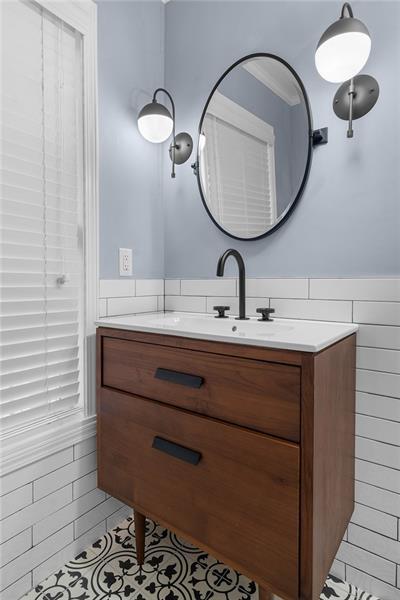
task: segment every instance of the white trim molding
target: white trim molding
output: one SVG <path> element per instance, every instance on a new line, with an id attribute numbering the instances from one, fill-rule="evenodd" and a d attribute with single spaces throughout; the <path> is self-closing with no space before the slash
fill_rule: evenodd
<path id="1" fill-rule="evenodd" d="M 279 62 L 272 58 L 263 57 L 261 58 L 251 59 L 244 64 L 243 68 L 269 89 L 283 100 L 290 106 L 294 106 L 301 103 L 302 98 L 302 94 L 293 75 L 290 74 L 291 80 L 287 79 L 289 71 L 283 63 Z"/>
<path id="2" fill-rule="evenodd" d="M 37 424 L 33 427 L 23 428 L 2 442 L 0 477 L 19 469 L 91 437 L 96 434 L 96 415 L 85 417 L 81 409 L 72 415 L 70 413 L 62 418 L 58 415 L 57 419 Z"/>
<path id="3" fill-rule="evenodd" d="M 249 111 L 227 97 L 220 92 L 216 91 L 207 109 L 207 112 L 253 137 L 269 144 L 274 145 L 275 140 L 274 129 L 272 126 Z"/>
<path id="4" fill-rule="evenodd" d="M 35 0 L 36 3 L 78 31 L 91 43 L 93 43 L 93 38 L 96 39 L 97 33 L 97 6 L 93 0 L 74 0 L 73 2 L 69 0 Z"/>
<path id="5" fill-rule="evenodd" d="M 83 187 L 85 232 L 84 236 L 85 282 L 85 304 L 83 312 L 84 323 L 83 366 L 81 370 L 83 374 L 81 391 L 84 399 L 84 405 L 74 410 L 35 422 L 8 432 L 0 438 L 2 459 L 1 476 L 93 435 L 95 434 L 95 321 L 97 317 L 97 299 L 99 294 L 98 279 L 98 161 L 97 76 L 97 4 L 92 0 L 35 0 L 35 3 L 61 20 L 81 34 L 82 38 L 83 66 L 83 152 L 84 174 Z"/>

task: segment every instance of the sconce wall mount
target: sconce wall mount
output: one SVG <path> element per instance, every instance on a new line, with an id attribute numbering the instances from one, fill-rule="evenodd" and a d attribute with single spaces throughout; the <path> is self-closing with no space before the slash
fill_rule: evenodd
<path id="1" fill-rule="evenodd" d="M 324 145 L 328 143 L 328 129 L 326 126 L 325 128 L 321 128 L 313 131 L 312 134 L 312 143 L 313 147 L 319 146 L 320 145 Z"/>
<path id="2" fill-rule="evenodd" d="M 348 82 L 343 83 L 337 91 L 334 97 L 333 104 L 333 109 L 337 117 L 345 121 L 349 121 L 349 125 L 347 133 L 347 137 L 353 137 L 352 121 L 360 118 L 366 115 L 375 105 L 379 97 L 379 85 L 375 78 L 369 75 L 363 74 L 355 77 Z"/>
<path id="3" fill-rule="evenodd" d="M 169 151 L 170 158 L 174 161 L 176 165 L 180 165 L 186 162 L 190 156 L 192 152 L 193 146 L 193 141 L 191 135 L 185 132 L 181 132 L 175 136 L 175 144 L 170 146 Z"/>

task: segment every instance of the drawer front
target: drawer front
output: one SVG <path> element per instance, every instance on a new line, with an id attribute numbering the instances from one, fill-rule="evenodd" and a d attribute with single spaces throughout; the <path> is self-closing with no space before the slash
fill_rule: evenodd
<path id="1" fill-rule="evenodd" d="M 99 487 L 184 535 L 256 580 L 268 583 L 276 593 L 297 598 L 298 586 L 299 498 L 299 449 L 297 445 L 144 399 L 102 388 L 98 405 Z"/>
<path id="2" fill-rule="evenodd" d="M 191 350 L 161 346 L 153 344 L 103 337 L 102 348 L 102 384 L 117 389 L 160 401 L 293 441 L 299 442 L 300 418 L 300 371 L 299 367 Z"/>

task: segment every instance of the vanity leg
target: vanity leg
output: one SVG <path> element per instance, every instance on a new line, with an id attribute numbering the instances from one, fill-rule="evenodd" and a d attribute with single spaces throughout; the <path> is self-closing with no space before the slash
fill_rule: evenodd
<path id="1" fill-rule="evenodd" d="M 259 600 L 272 600 L 273 596 L 272 593 L 265 589 L 260 586 L 258 586 L 259 590 Z"/>
<path id="2" fill-rule="evenodd" d="M 135 510 L 134 511 L 135 534 L 136 542 L 136 547 L 137 561 L 140 566 L 142 566 L 144 562 L 145 550 L 145 525 L 146 517 L 142 514 Z"/>

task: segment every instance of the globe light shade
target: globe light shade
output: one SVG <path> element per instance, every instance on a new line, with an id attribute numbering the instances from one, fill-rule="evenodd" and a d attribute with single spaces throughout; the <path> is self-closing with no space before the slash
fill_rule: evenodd
<path id="1" fill-rule="evenodd" d="M 156 101 L 154 101 L 143 107 L 138 116 L 138 129 L 142 136 L 147 140 L 153 143 L 161 143 L 167 140 L 170 136 L 173 130 L 173 120 L 171 115 L 167 108 Z"/>
<path id="2" fill-rule="evenodd" d="M 330 82 L 335 83 L 346 81 L 358 74 L 367 62 L 370 53 L 371 45 L 371 39 L 367 28 L 361 21 L 353 17 L 342 18 L 333 23 L 324 33 L 319 41 L 315 55 L 315 61 L 316 67 L 321 77 Z"/>

